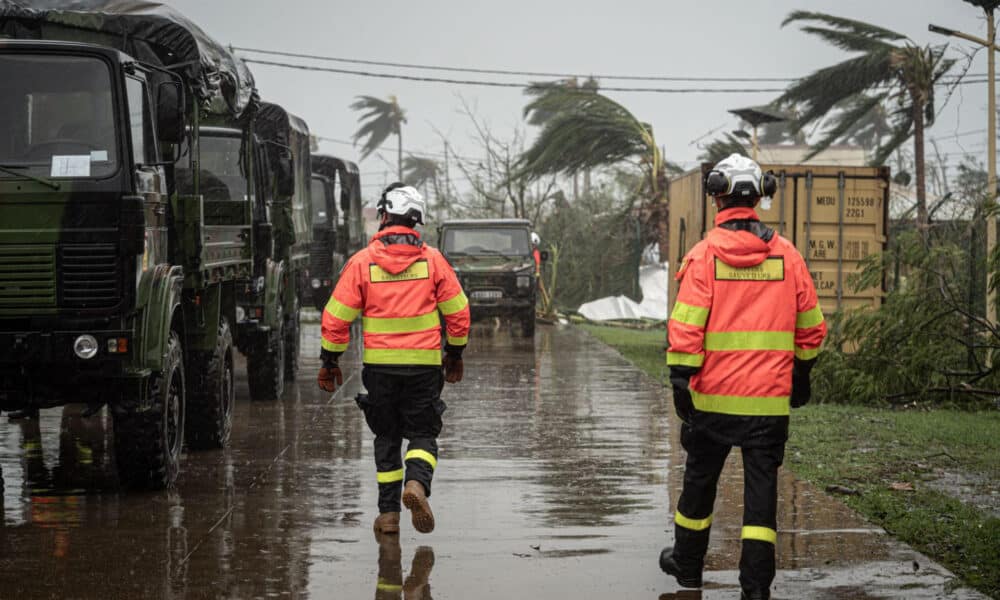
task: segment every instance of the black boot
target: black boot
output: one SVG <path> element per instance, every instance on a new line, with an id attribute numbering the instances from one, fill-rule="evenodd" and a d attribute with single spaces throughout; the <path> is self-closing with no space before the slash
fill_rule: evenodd
<path id="1" fill-rule="evenodd" d="M 768 589 L 751 589 L 743 588 L 741 595 L 741 600 L 770 600 L 770 593 Z"/>
<path id="2" fill-rule="evenodd" d="M 688 588 L 698 588 L 702 587 L 702 570 L 699 568 L 695 569 L 683 567 L 677 563 L 673 553 L 673 547 L 666 547 L 661 553 L 659 561 L 661 569 L 666 573 L 673 576 L 680 586 Z"/>

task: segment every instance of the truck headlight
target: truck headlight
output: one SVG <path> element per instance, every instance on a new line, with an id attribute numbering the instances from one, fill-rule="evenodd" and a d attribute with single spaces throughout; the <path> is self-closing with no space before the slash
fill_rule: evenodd
<path id="1" fill-rule="evenodd" d="M 516 279 L 516 283 L 517 287 L 522 289 L 525 288 L 529 288 L 531 285 L 532 276 L 528 275 L 519 275 Z"/>
<path id="2" fill-rule="evenodd" d="M 311 281 L 311 287 L 314 289 L 319 289 L 321 285 L 320 279 L 314 278 Z"/>
<path id="3" fill-rule="evenodd" d="M 73 347 L 74 353 L 80 358 L 85 360 L 93 358 L 98 353 L 98 343 L 95 337 L 88 334 L 79 336 L 74 342 Z"/>

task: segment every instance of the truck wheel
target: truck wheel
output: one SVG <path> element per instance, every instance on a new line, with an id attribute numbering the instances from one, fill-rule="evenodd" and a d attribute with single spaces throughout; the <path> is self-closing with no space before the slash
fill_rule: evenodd
<path id="1" fill-rule="evenodd" d="M 232 334 L 227 321 L 223 317 L 220 321 L 215 350 L 210 354 L 190 353 L 188 376 L 189 384 L 185 436 L 189 447 L 196 449 L 225 448 L 231 434 L 235 399 Z"/>
<path id="2" fill-rule="evenodd" d="M 284 386 L 285 364 L 285 346 L 282 326 L 278 330 L 270 332 L 266 345 L 263 344 L 253 348 L 247 356 L 247 365 L 248 381 L 251 400 L 256 401 L 272 401 L 281 398 Z"/>
<path id="3" fill-rule="evenodd" d="M 185 383 L 182 348 L 178 334 L 171 330 L 163 371 L 151 377 L 147 391 L 149 408 L 140 409 L 142 398 L 135 398 L 114 415 L 114 427 L 115 450 L 119 478 L 126 487 L 142 489 L 162 489 L 173 484 L 178 474 L 184 431 Z"/>
<path id="4" fill-rule="evenodd" d="M 536 317 L 534 308 L 527 310 L 522 313 L 521 322 L 522 336 L 525 338 L 533 338 L 535 334 L 535 327 Z"/>
<path id="5" fill-rule="evenodd" d="M 287 319 L 285 325 L 285 379 L 288 381 L 294 381 L 296 377 L 298 368 L 298 361 L 300 346 L 300 312 L 297 300 L 295 310 L 292 316 Z"/>

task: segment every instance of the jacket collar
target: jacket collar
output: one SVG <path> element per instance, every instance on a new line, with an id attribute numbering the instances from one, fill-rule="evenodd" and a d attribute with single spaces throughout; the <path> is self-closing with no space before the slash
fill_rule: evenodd
<path id="1" fill-rule="evenodd" d="M 714 223 L 718 226 L 726 222 L 734 220 L 753 220 L 760 221 L 759 217 L 754 208 L 744 207 L 733 207 L 721 211 L 716 215 Z"/>

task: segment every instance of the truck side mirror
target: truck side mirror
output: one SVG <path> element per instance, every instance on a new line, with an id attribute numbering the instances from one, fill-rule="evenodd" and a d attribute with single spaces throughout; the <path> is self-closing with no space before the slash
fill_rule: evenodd
<path id="1" fill-rule="evenodd" d="M 185 131 L 184 120 L 185 106 L 183 88 L 179 81 L 163 81 L 157 87 L 157 130 L 160 141 L 172 144 L 178 144 L 183 140 Z"/>

